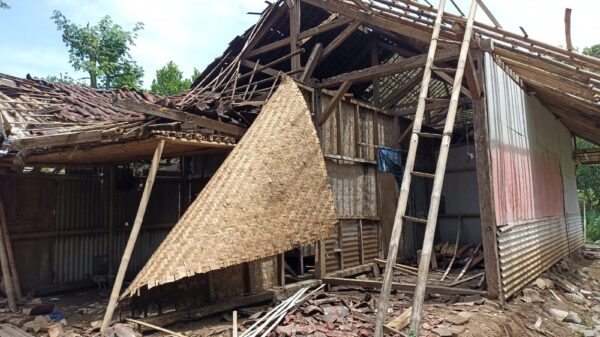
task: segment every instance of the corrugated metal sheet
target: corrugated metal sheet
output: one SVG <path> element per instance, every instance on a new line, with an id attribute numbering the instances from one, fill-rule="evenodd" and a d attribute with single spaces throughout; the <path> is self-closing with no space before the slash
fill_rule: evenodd
<path id="1" fill-rule="evenodd" d="M 505 297 L 509 297 L 527 284 L 534 280 L 542 272 L 549 268 L 570 252 L 582 247 L 583 243 L 581 216 L 571 216 L 567 218 L 561 216 L 510 224 L 498 230 L 498 245 L 502 278 L 502 285 Z M 567 239 L 567 227 L 571 233 L 572 240 Z"/>
<path id="2" fill-rule="evenodd" d="M 377 222 L 373 222 L 363 221 L 362 228 L 363 250 L 365 264 L 371 261 L 374 259 L 379 257 L 380 249 L 380 236 L 379 225 Z"/>
<path id="3" fill-rule="evenodd" d="M 565 256 L 583 245 L 584 233 L 576 193 L 575 165 L 573 161 L 571 135 L 564 125 L 559 121 L 534 97 L 527 95 L 490 56 L 486 54 L 486 84 L 488 102 L 493 193 L 495 206 L 502 285 L 505 298 L 509 297 Z"/>
<path id="4" fill-rule="evenodd" d="M 344 268 L 356 266 L 361 264 L 360 257 L 360 244 L 359 225 L 359 221 L 342 221 L 342 244 L 344 264 Z"/>

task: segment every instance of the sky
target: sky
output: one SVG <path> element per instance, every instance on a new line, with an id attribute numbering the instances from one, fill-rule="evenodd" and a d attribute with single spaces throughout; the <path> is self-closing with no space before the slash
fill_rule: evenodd
<path id="1" fill-rule="evenodd" d="M 224 51 L 228 43 L 237 35 L 241 34 L 257 20 L 258 16 L 246 12 L 261 12 L 266 6 L 264 0 L 72 0 L 5 0 L 12 8 L 8 10 L 0 10 L 0 72 L 22 77 L 29 73 L 33 76 L 42 77 L 67 73 L 75 79 L 86 75 L 75 72 L 69 64 L 68 50 L 50 17 L 55 8 L 76 24 L 95 24 L 105 15 L 110 15 L 114 21 L 128 30 L 137 22 L 143 22 L 145 26 L 131 50 L 131 55 L 145 70 L 144 87 L 149 88 L 157 70 L 170 61 L 175 62 L 188 78 L 195 67 L 201 70 Z M 484 0 L 487 5 L 504 28 L 514 32 L 520 32 L 519 26 L 523 27 L 531 38 L 557 45 L 565 45 L 564 20 L 564 10 L 568 7 L 572 8 L 572 37 L 574 46 L 580 49 L 600 43 L 600 0 Z M 471 0 L 456 0 L 457 4 L 466 12 Z M 479 10 L 477 20 L 489 22 L 484 13 Z M 457 12 L 448 0 L 447 9 L 452 12 Z M 438 0 L 428 0 L 437 6 Z"/>

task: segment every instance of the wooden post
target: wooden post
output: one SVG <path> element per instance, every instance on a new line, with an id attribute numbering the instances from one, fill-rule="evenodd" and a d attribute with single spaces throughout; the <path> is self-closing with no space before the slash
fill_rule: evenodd
<path id="1" fill-rule="evenodd" d="M 16 267 L 16 264 L 13 251 L 12 244 L 8 230 L 8 226 L 6 214 L 1 199 L 0 202 L 0 221 L 2 233 L 5 242 L 10 269 L 13 280 L 13 283 L 16 296 L 16 299 L 20 301 L 23 297 L 21 288 L 20 281 Z"/>
<path id="2" fill-rule="evenodd" d="M 115 270 L 114 266 L 115 262 L 114 245 L 114 235 L 115 213 L 115 207 L 114 207 L 116 192 L 115 194 L 116 178 L 116 166 L 111 166 L 108 170 L 108 177 L 105 177 L 105 181 L 107 209 L 107 228 L 108 256 L 108 272 L 109 282 L 113 280 Z"/>
<path id="3" fill-rule="evenodd" d="M 440 0 L 440 2 L 425 66 L 417 110 L 414 120 L 412 136 L 406 163 L 396 212 L 389 247 L 386 266 L 378 304 L 376 325 L 375 328 L 375 337 L 383 337 L 383 327 L 388 309 L 390 292 L 391 292 L 393 280 L 393 267 L 396 262 L 398 250 L 399 242 L 402 235 L 403 219 L 405 215 L 410 195 L 410 188 L 413 168 L 415 163 L 419 138 L 419 133 L 421 129 L 432 72 L 432 68 L 437 46 L 437 40 L 441 31 L 442 19 L 444 12 L 445 0 Z M 427 268 L 429 261 L 427 261 Z"/>
<path id="4" fill-rule="evenodd" d="M 164 140 L 160 140 L 156 148 L 143 193 L 127 244 L 118 270 L 109 301 L 101 327 L 101 335 L 105 335 L 107 329 L 113 316 L 114 311 L 116 307 L 127 268 L 136 242 L 150 197 L 150 195 L 155 179 L 165 142 Z"/>
<path id="5" fill-rule="evenodd" d="M 472 0 L 469 14 L 466 26 L 452 91 L 452 94 L 444 128 L 441 146 L 439 152 L 433 185 L 430 205 L 427 218 L 427 223 L 422 250 L 416 287 L 414 296 L 413 309 L 409 331 L 418 335 L 422 313 L 423 304 L 426 292 L 428 272 L 433 248 L 440 202 L 449 151 L 461 90 L 465 67 L 467 61 L 473 29 L 474 19 L 477 9 L 477 0 Z"/>
<path id="6" fill-rule="evenodd" d="M 232 316 L 232 337 L 238 337 L 238 330 L 237 315 L 237 311 L 234 310 Z"/>
<path id="7" fill-rule="evenodd" d="M 290 52 L 293 53 L 298 50 L 298 39 L 300 31 L 301 16 L 300 7 L 301 7 L 300 0 L 294 0 L 290 2 L 289 12 L 290 28 Z M 291 71 L 298 70 L 301 68 L 301 59 L 299 53 L 291 58 Z"/>
<path id="8" fill-rule="evenodd" d="M 317 243 L 317 278 L 321 279 L 326 276 L 326 247 L 325 240 L 322 240 Z"/>
<path id="9" fill-rule="evenodd" d="M 285 284 L 285 253 L 282 253 L 277 255 L 278 281 L 279 286 L 284 286 Z"/>
<path id="10" fill-rule="evenodd" d="M 13 312 L 16 312 L 17 308 L 16 304 L 14 284 L 11 275 L 11 269 L 7 252 L 7 248 L 6 241 L 4 235 L 0 240 L 0 260 L 3 279 L 4 284 L 7 296 L 9 309 Z M 4 227 L 7 227 L 6 222 L 6 218 L 3 204 L 0 199 L 0 220 L 2 223 L 2 232 L 4 232 Z"/>

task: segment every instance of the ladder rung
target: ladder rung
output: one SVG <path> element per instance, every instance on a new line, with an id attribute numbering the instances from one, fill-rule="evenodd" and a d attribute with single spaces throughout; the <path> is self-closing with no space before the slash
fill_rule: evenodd
<path id="1" fill-rule="evenodd" d="M 462 41 L 450 40 L 448 39 L 438 38 L 438 42 L 445 43 L 460 45 L 462 45 Z"/>
<path id="2" fill-rule="evenodd" d="M 446 68 L 434 66 L 432 68 L 433 71 L 439 71 L 447 73 L 456 73 L 457 69 L 453 68 Z"/>
<path id="3" fill-rule="evenodd" d="M 417 218 L 418 217 L 404 216 L 403 217 L 404 220 L 416 223 L 427 224 L 427 219 Z"/>
<path id="4" fill-rule="evenodd" d="M 430 138 L 439 139 L 443 138 L 443 134 L 427 133 L 421 132 L 417 134 L 423 138 Z"/>
<path id="5" fill-rule="evenodd" d="M 435 178 L 435 174 L 428 173 L 415 171 L 413 171 L 410 173 L 414 176 L 416 176 L 420 177 L 433 179 Z"/>

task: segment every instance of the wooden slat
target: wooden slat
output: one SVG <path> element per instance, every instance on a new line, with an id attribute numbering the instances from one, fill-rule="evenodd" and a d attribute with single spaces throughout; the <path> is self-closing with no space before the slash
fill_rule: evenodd
<path id="1" fill-rule="evenodd" d="M 290 53 L 293 53 L 297 51 L 299 47 L 298 43 L 299 39 L 300 26 L 301 22 L 301 11 L 300 0 L 295 0 L 292 5 L 289 9 L 290 33 Z M 299 53 L 291 58 L 291 69 L 292 71 L 300 69 L 301 65 L 301 61 Z"/>

